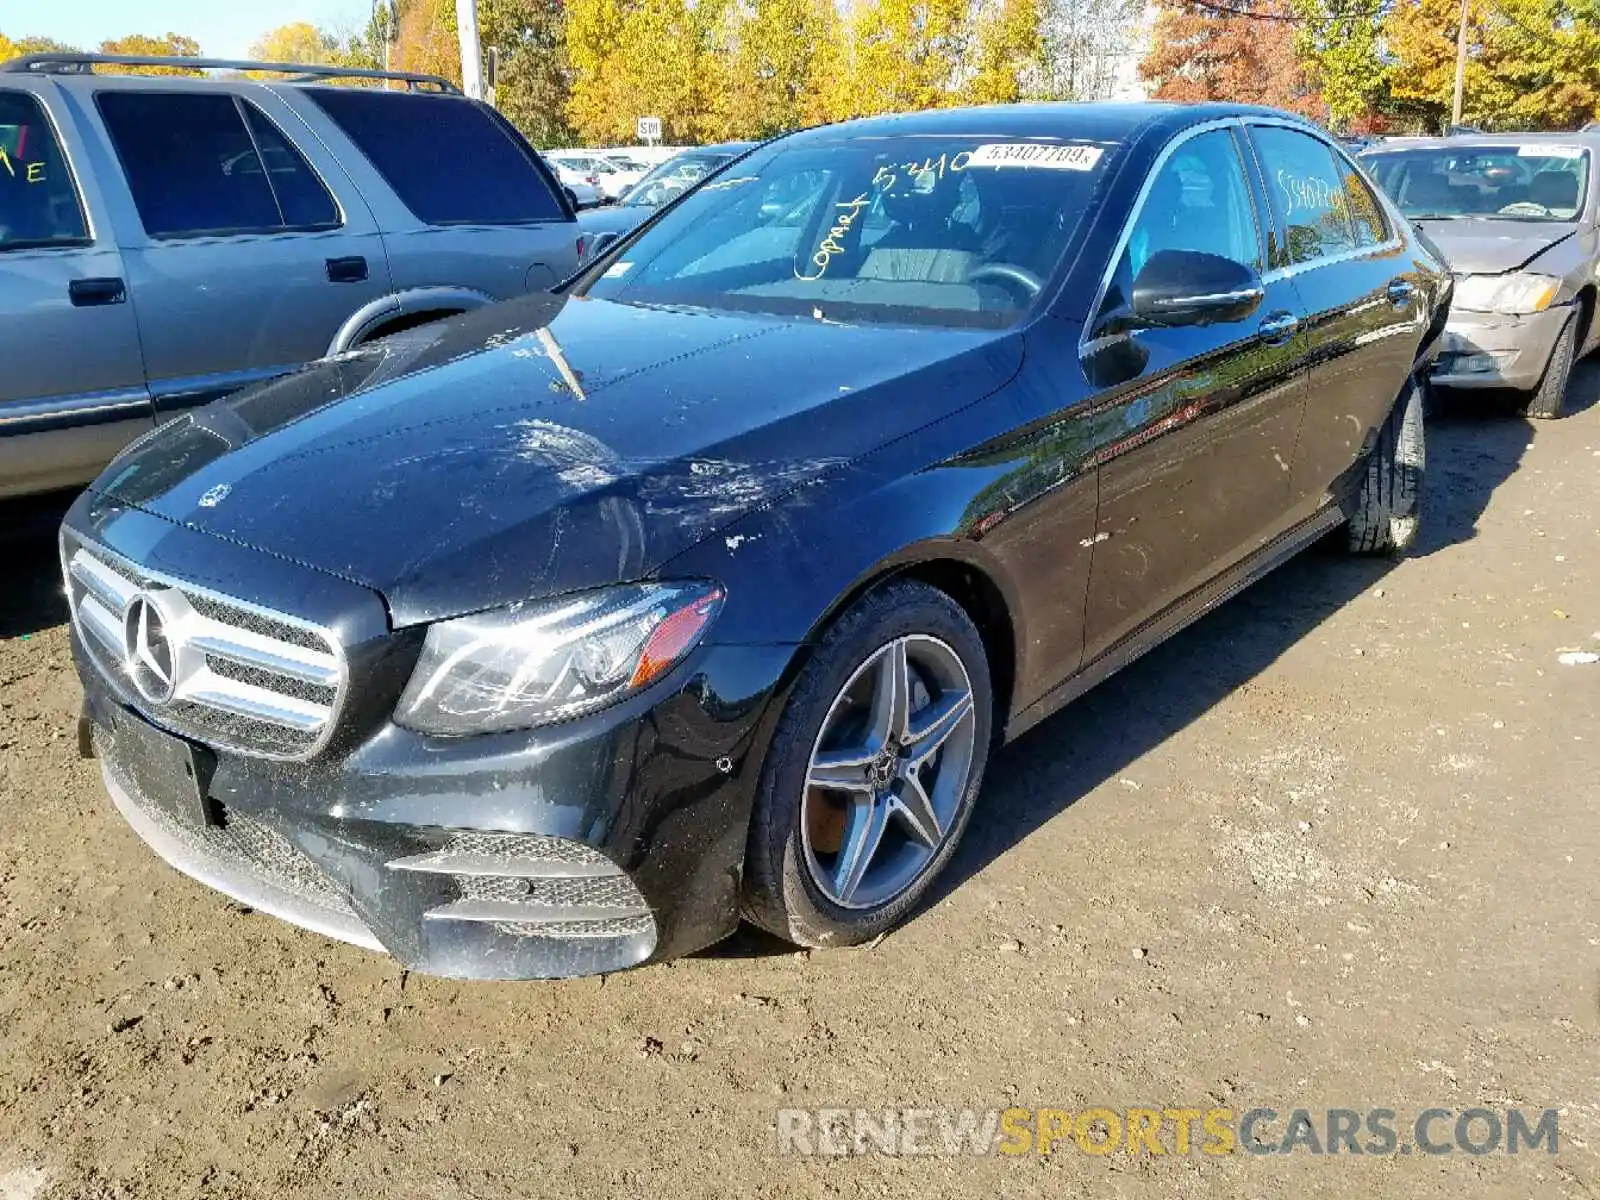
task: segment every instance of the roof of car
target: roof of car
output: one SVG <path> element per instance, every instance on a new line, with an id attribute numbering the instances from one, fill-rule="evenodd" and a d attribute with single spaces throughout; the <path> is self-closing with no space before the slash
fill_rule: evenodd
<path id="1" fill-rule="evenodd" d="M 1146 129 L 1164 126 L 1173 131 L 1191 124 L 1233 116 L 1268 116 L 1316 127 L 1294 114 L 1265 107 L 1224 103 L 1179 104 L 1143 101 L 1139 102 L 1044 102 L 933 110 L 863 118 L 808 130 L 792 136 L 826 140 L 842 136 L 858 137 L 939 134 L 1039 137 L 1066 136 L 1090 140 L 1120 141 Z"/>
<path id="2" fill-rule="evenodd" d="M 1600 149 L 1600 131 L 1578 131 L 1574 132 L 1516 132 L 1461 134 L 1439 137 L 1393 137 L 1363 150 L 1363 156 L 1408 149 L 1429 148 L 1489 148 L 1516 144 L 1545 143 L 1557 145 L 1580 145 L 1593 149 Z"/>

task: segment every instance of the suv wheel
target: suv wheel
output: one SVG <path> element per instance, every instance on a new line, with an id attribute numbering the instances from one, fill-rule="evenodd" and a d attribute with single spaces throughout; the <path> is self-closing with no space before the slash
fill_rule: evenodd
<path id="1" fill-rule="evenodd" d="M 992 726 L 992 685 L 981 637 L 966 613 L 947 594 L 921 583 L 896 582 L 870 593 L 832 627 L 808 663 L 774 734 L 759 786 L 747 852 L 744 915 L 768 931 L 803 946 L 854 945 L 892 928 L 913 909 L 953 852 L 969 819 L 986 765 Z"/>
<path id="2" fill-rule="evenodd" d="M 1356 499 L 1356 508 L 1347 526 L 1347 545 L 1352 554 L 1404 553 L 1416 540 L 1421 514 L 1421 491 L 1426 458 L 1422 390 L 1414 379 L 1409 381 L 1379 433 L 1377 444 L 1369 454 Z"/>

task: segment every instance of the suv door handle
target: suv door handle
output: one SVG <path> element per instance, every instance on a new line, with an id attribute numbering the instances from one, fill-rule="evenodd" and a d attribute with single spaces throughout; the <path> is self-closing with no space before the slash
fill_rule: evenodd
<path id="1" fill-rule="evenodd" d="M 1397 307 L 1403 307 L 1409 303 L 1415 294 L 1415 285 L 1404 279 L 1395 279 L 1388 284 L 1386 291 L 1386 295 L 1391 304 Z"/>
<path id="2" fill-rule="evenodd" d="M 369 278 L 367 260 L 359 255 L 350 257 L 332 258 L 326 260 L 327 277 L 331 283 L 345 283 L 364 282 Z"/>
<path id="3" fill-rule="evenodd" d="M 1298 319 L 1294 314 L 1287 311 L 1280 311 L 1271 314 L 1261 321 L 1259 332 L 1262 340 L 1271 344 L 1277 344 L 1288 340 L 1298 327 Z"/>
<path id="4" fill-rule="evenodd" d="M 74 307 L 100 306 L 123 303 L 126 298 L 125 284 L 121 278 L 112 277 L 76 279 L 69 282 L 69 298 Z"/>

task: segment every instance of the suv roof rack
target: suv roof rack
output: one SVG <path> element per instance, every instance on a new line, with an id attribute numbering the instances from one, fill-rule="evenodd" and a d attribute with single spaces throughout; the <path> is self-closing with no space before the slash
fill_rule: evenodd
<path id="1" fill-rule="evenodd" d="M 0 73 L 23 73 L 68 75 L 92 74 L 94 66 L 160 66 L 199 70 L 271 71 L 291 76 L 291 82 L 307 82 L 326 79 L 349 78 L 373 79 L 405 82 L 413 92 L 427 88 L 448 94 L 461 95 L 460 89 L 447 79 L 435 75 L 340 66 L 176 56 L 156 56 L 55 52 L 29 55 L 0 63 Z"/>

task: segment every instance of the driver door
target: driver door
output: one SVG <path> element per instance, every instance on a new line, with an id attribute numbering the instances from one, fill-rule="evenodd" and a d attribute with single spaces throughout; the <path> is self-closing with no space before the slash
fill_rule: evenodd
<path id="1" fill-rule="evenodd" d="M 1241 320 L 1177 328 L 1147 327 L 1097 337 L 1097 330 L 1127 305 L 1134 276 L 1160 250 L 1189 250 L 1221 255 L 1265 273 L 1267 264 L 1266 219 L 1234 127 L 1214 127 L 1184 137 L 1168 149 L 1152 171 L 1083 347 L 1085 372 L 1105 389 L 1096 400 L 1109 427 L 1100 450 L 1099 510 L 1085 616 L 1085 662 L 1093 660 L 1156 615 L 1281 533 L 1289 522 L 1290 472 L 1305 399 L 1305 369 L 1299 300 L 1291 280 L 1266 275 L 1264 302 Z"/>

